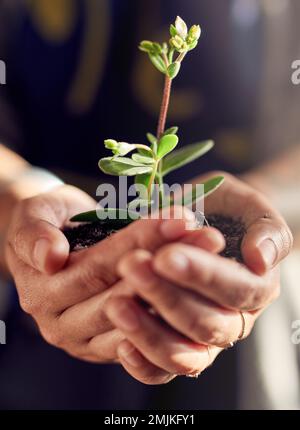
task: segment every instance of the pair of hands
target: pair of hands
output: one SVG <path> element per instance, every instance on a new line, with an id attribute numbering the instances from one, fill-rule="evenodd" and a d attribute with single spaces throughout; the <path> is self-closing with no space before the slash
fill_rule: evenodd
<path id="1" fill-rule="evenodd" d="M 226 345 L 238 339 L 242 329 L 241 310 L 245 319 L 245 337 L 249 334 L 258 315 L 278 296 L 280 288 L 278 262 L 288 254 L 292 244 L 291 233 L 283 220 L 260 194 L 226 173 L 226 181 L 220 189 L 206 199 L 206 213 L 214 212 L 241 218 L 248 230 L 242 246 L 242 252 L 247 268 L 233 261 L 221 257 L 217 254 L 225 245 L 223 236 L 213 228 L 190 231 L 185 228 L 193 222 L 193 214 L 186 210 L 182 219 L 140 220 L 89 249 L 70 254 L 68 242 L 60 230 L 73 214 L 95 208 L 95 202 L 83 192 L 70 186 L 63 186 L 52 192 L 23 201 L 16 209 L 7 235 L 6 250 L 7 261 L 17 287 L 22 308 L 33 317 L 46 341 L 80 359 L 98 363 L 119 362 L 135 379 L 148 384 L 164 384 L 180 374 L 196 375 L 210 365 Z M 205 178 L 198 178 L 199 183 Z"/>

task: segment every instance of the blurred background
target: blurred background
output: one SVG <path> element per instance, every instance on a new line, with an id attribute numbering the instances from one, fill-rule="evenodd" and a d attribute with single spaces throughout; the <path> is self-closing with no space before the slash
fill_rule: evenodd
<path id="1" fill-rule="evenodd" d="M 201 164 L 194 163 L 189 169 L 170 177 L 170 181 L 183 181 L 210 169 L 223 169 L 238 174 L 245 174 L 252 169 L 258 169 L 287 149 L 298 146 L 300 134 L 300 91 L 291 82 L 291 63 L 300 57 L 299 29 L 300 3 L 292 0 L 1 0 L 0 5 L 0 58 L 7 64 L 7 85 L 0 87 L 0 141 L 20 154 L 33 164 L 50 169 L 68 182 L 78 186 L 93 195 L 102 178 L 97 166 L 99 158 L 105 154 L 103 139 L 114 138 L 134 142 L 145 142 L 145 132 L 155 132 L 163 84 L 162 77 L 137 48 L 141 39 L 168 40 L 167 26 L 179 15 L 190 25 L 199 23 L 203 29 L 199 47 L 188 57 L 174 86 L 168 124 L 180 126 L 179 135 L 182 144 L 213 138 L 216 142 L 215 150 L 208 154 Z M 186 409 L 300 408 L 298 364 L 299 348 L 291 343 L 291 324 L 294 319 L 300 319 L 299 296 L 295 296 L 295 280 L 299 279 L 298 255 L 294 254 L 284 272 L 286 289 L 283 298 L 264 315 L 249 340 L 222 354 L 215 365 L 204 373 L 197 381 L 186 378 L 180 378 L 164 387 L 145 387 L 134 381 L 116 366 L 98 366 L 77 361 L 45 343 L 38 333 L 32 321 L 19 309 L 13 288 L 0 301 L 0 318 L 8 323 L 8 344 L 0 349 L 0 409 L 92 409 L 163 408 Z"/>

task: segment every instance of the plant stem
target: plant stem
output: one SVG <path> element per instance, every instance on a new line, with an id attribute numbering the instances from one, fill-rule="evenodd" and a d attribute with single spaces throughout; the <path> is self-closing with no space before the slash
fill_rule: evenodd
<path id="1" fill-rule="evenodd" d="M 152 195 L 151 190 L 152 192 L 152 186 L 155 180 L 156 175 L 158 166 L 158 161 L 156 161 L 153 167 L 153 169 L 149 182 L 147 192 L 148 190 L 148 200 L 151 201 Z"/>
<path id="2" fill-rule="evenodd" d="M 157 139 L 159 140 L 162 134 L 164 133 L 166 122 L 170 99 L 172 80 L 169 76 L 166 75 L 165 80 L 164 86 L 163 95 L 160 112 L 158 125 L 157 132 Z"/>
<path id="3" fill-rule="evenodd" d="M 181 52 L 183 53 L 179 53 L 181 54 L 177 57 L 176 62 L 180 62 L 181 63 L 185 57 L 187 53 L 188 52 Z"/>
<path id="4" fill-rule="evenodd" d="M 160 137 L 161 137 L 165 130 L 166 121 L 167 117 L 170 100 L 172 81 L 170 77 L 166 75 L 165 80 L 163 94 L 158 124 L 157 133 L 157 140 L 159 141 Z M 160 187 L 159 192 L 160 200 L 163 201 L 164 195 L 164 190 L 162 184 L 163 184 L 162 165 L 162 161 L 160 161 L 158 165 L 159 181 L 159 185 Z"/>

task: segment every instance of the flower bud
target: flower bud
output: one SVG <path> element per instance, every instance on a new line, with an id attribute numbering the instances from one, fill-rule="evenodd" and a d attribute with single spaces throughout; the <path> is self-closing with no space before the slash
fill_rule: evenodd
<path id="1" fill-rule="evenodd" d="M 172 47 L 179 51 L 182 49 L 185 42 L 184 41 L 181 37 L 177 36 L 170 38 L 170 43 L 171 47 Z"/>
<path id="2" fill-rule="evenodd" d="M 187 37 L 188 31 L 186 23 L 183 21 L 181 17 L 177 16 L 175 23 L 175 27 L 177 32 L 177 35 L 184 39 Z"/>
<path id="3" fill-rule="evenodd" d="M 151 53 L 153 50 L 153 42 L 145 40 L 140 43 L 139 48 L 141 51 Z"/>
<path id="4" fill-rule="evenodd" d="M 188 38 L 187 42 L 189 43 L 193 43 L 194 41 L 198 41 L 201 35 L 201 29 L 199 25 L 193 25 L 190 29 L 188 34 Z"/>
<path id="5" fill-rule="evenodd" d="M 118 142 L 112 139 L 108 139 L 104 141 L 104 144 L 107 149 L 111 149 L 111 150 L 116 148 L 118 146 Z"/>
<path id="6" fill-rule="evenodd" d="M 108 139 L 104 141 L 104 144 L 106 148 L 111 150 L 115 156 L 116 155 L 123 156 L 135 149 L 135 145 L 124 142 L 118 142 L 112 139 Z"/>

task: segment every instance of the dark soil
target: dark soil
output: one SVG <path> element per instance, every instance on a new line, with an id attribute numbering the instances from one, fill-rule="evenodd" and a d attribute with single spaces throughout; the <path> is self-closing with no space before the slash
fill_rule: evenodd
<path id="1" fill-rule="evenodd" d="M 74 251 L 89 247 L 97 243 L 124 227 L 126 224 L 121 225 L 118 223 L 111 221 L 97 221 L 97 222 L 79 225 L 78 227 L 65 229 L 64 233 L 70 244 L 71 251 Z M 242 262 L 241 243 L 246 231 L 245 227 L 241 221 L 219 215 L 209 215 L 206 219 L 209 225 L 216 228 L 221 231 L 225 238 L 226 242 L 226 246 L 221 255 L 225 257 L 234 259 L 239 262 Z"/>
<path id="2" fill-rule="evenodd" d="M 243 238 L 246 232 L 245 225 L 238 219 L 234 220 L 231 218 L 218 215 L 211 215 L 207 217 L 208 224 L 212 227 L 214 227 L 221 231 L 225 238 L 226 242 L 226 246 L 224 250 L 221 255 L 227 258 L 231 258 L 241 263 L 243 262 L 241 251 L 241 246 Z"/>
<path id="3" fill-rule="evenodd" d="M 106 238 L 112 234 L 125 227 L 127 223 L 123 224 L 119 222 L 108 221 L 100 221 L 90 223 L 86 223 L 82 224 L 77 227 L 73 228 L 67 228 L 63 231 L 69 242 L 71 251 L 75 251 L 92 246 Z"/>

